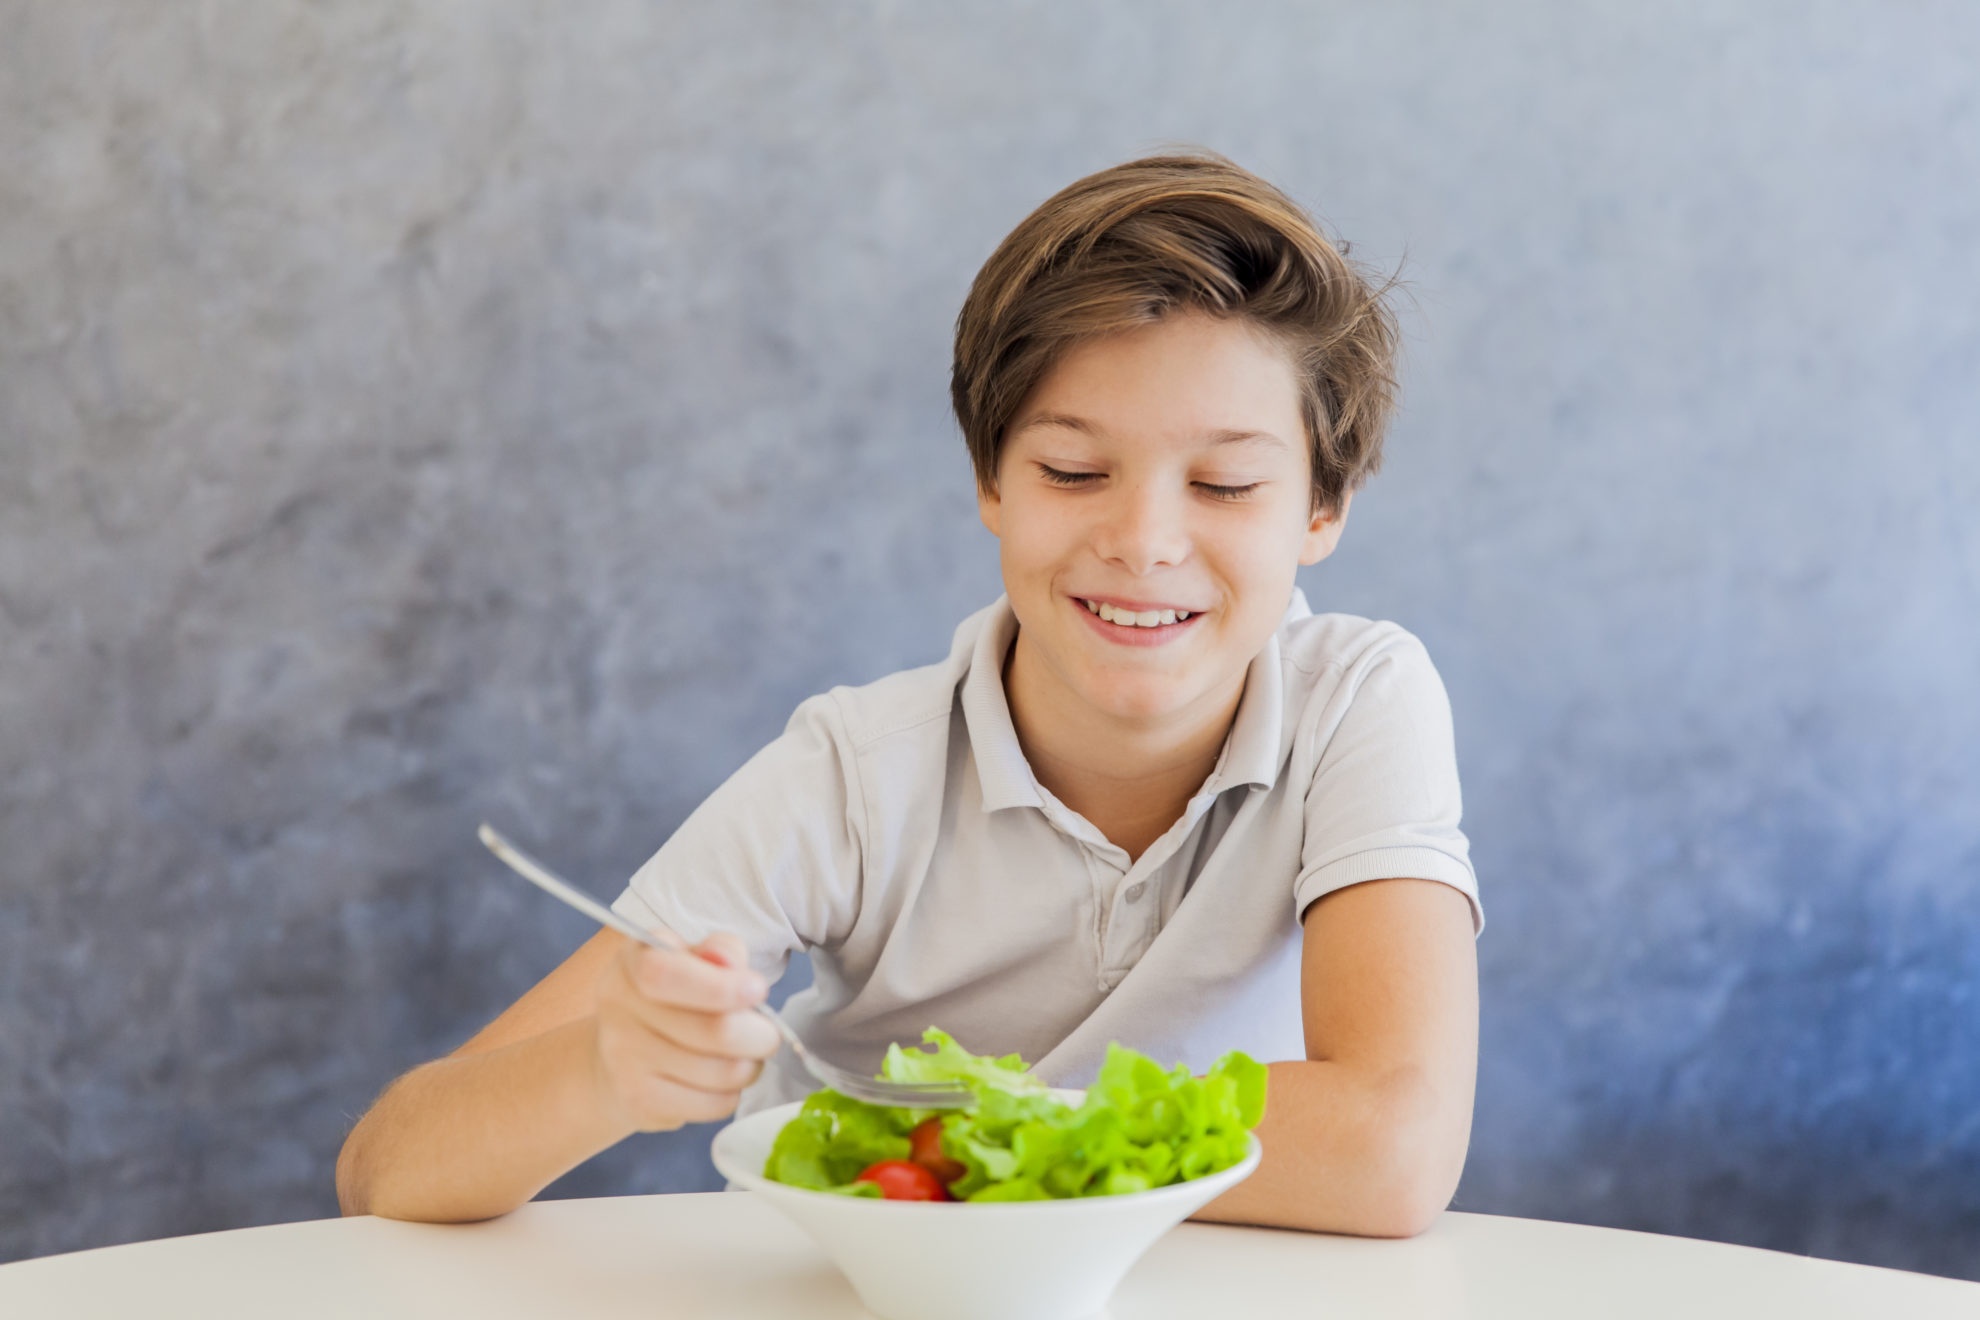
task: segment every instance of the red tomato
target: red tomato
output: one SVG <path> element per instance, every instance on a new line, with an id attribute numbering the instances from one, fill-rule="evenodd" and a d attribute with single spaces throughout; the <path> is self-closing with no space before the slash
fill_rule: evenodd
<path id="1" fill-rule="evenodd" d="M 919 1164 L 906 1160 L 884 1160 L 870 1166 L 859 1174 L 854 1181 L 869 1181 L 878 1185 L 884 1198 L 913 1201 L 948 1201 L 952 1199 L 945 1188 L 933 1173 Z"/>
<path id="2" fill-rule="evenodd" d="M 945 1186 L 957 1180 L 967 1171 L 965 1165 L 947 1156 L 941 1146 L 941 1118 L 932 1117 L 920 1124 L 910 1133 L 911 1149 L 910 1160 L 933 1174 Z"/>

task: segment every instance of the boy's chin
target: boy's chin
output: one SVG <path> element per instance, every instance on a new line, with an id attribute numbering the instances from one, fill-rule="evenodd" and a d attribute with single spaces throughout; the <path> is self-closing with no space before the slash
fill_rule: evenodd
<path id="1" fill-rule="evenodd" d="M 1154 681 L 1144 677 L 1122 680 L 1100 675 L 1081 696 L 1101 715 L 1120 721 L 1137 723 L 1161 721 L 1181 714 L 1189 709 L 1200 694 L 1192 686 L 1175 681 Z"/>

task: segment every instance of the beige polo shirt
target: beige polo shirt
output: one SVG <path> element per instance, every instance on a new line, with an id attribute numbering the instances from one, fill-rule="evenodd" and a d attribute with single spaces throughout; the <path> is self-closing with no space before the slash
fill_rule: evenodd
<path id="1" fill-rule="evenodd" d="M 1018 1052 L 1054 1085 L 1085 1085 L 1113 1040 L 1200 1072 L 1233 1047 L 1264 1061 L 1305 1058 L 1300 999 L 1301 914 L 1322 894 L 1365 880 L 1410 876 L 1450 883 L 1470 898 L 1476 930 L 1484 923 L 1463 833 L 1448 697 L 1420 642 L 1395 624 L 1311 612 L 1297 589 L 1278 630 L 1249 667 L 1243 698 L 1217 765 L 1174 826 L 1134 861 L 1036 781 L 1013 729 L 1000 674 L 1018 625 L 1004 598 L 961 623 L 946 661 L 805 700 L 780 736 L 719 787 L 633 877 L 615 909 L 695 940 L 720 929 L 742 936 L 756 969 L 775 979 L 794 950 L 811 950 L 815 983 L 786 1004 L 791 1024 L 828 1059 L 873 1072 L 890 1041 L 916 1042 L 927 1025 L 942 1026 L 975 1053 Z M 742 1097 L 746 1114 L 816 1089 L 785 1052 Z"/>

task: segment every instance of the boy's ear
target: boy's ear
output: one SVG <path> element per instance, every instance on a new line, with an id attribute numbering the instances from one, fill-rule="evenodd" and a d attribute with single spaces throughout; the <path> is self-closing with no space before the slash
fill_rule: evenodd
<path id="1" fill-rule="evenodd" d="M 995 536 L 1000 536 L 1000 522 L 1001 502 L 998 493 L 978 484 L 978 498 L 979 516 L 984 526 Z"/>
<path id="2" fill-rule="evenodd" d="M 1299 561 L 1300 565 L 1312 565 L 1329 556 L 1338 544 L 1352 502 L 1352 492 L 1343 495 L 1339 509 L 1331 513 L 1324 510 L 1317 511 L 1313 514 L 1303 541 Z"/>

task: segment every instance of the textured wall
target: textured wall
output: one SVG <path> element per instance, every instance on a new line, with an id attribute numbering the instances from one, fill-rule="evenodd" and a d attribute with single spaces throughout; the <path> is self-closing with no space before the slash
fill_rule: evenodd
<path id="1" fill-rule="evenodd" d="M 1339 555 L 1304 582 L 1316 605 L 1396 618 L 1425 637 L 1451 688 L 1489 925 L 1478 1120 L 1460 1207 L 1641 1227 L 1954 1273 L 1980 1273 L 1980 533 L 1980 100 L 1980 21 L 1966 5 L 1041 5 L 46 3 L 0 0 L 0 1125 L 0 1258 L 333 1212 L 330 1166 L 349 1121 L 394 1072 L 455 1044 L 576 945 L 585 927 L 498 871 L 471 838 L 487 815 L 607 893 L 811 691 L 927 660 L 998 584 L 945 401 L 946 335 L 974 267 L 1026 209 L 1076 175 L 1174 139 L 1212 144 L 1280 181 L 1412 286 L 1406 414 Z M 706 1130 L 627 1143 L 563 1184 L 587 1191 L 707 1187 Z"/>

